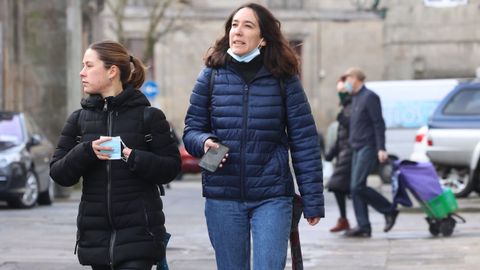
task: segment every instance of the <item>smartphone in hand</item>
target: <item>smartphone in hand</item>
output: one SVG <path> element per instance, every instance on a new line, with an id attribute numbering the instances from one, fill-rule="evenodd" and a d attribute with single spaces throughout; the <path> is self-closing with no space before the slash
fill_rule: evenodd
<path id="1" fill-rule="evenodd" d="M 219 148 L 210 147 L 206 153 L 204 154 L 199 163 L 199 166 L 211 172 L 215 172 L 219 166 L 222 160 L 228 152 L 229 148 L 223 144 L 219 144 Z"/>

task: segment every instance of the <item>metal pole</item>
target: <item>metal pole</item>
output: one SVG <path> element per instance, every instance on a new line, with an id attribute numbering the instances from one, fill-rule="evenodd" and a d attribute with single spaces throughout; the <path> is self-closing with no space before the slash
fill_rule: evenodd
<path id="1" fill-rule="evenodd" d="M 3 70 L 4 66 L 4 60 L 3 53 L 4 49 L 3 30 L 3 25 L 1 21 L 0 22 L 0 110 L 3 110 L 3 102 L 4 96 L 3 98 L 4 88 L 4 74 Z"/>
<path id="2" fill-rule="evenodd" d="M 80 101 L 82 96 L 79 75 L 81 65 L 82 53 L 82 40 L 81 1 L 73 0 L 69 0 L 67 10 L 67 33 L 68 37 L 67 42 L 67 86 L 66 105 L 67 103 L 66 112 L 66 117 L 72 112 L 80 107 Z"/>

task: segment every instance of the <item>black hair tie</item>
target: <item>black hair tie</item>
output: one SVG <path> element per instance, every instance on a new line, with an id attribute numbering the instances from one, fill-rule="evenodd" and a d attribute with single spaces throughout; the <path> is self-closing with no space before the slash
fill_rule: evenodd
<path id="1" fill-rule="evenodd" d="M 133 62 L 133 57 L 134 56 L 130 55 L 130 62 L 134 63 Z"/>

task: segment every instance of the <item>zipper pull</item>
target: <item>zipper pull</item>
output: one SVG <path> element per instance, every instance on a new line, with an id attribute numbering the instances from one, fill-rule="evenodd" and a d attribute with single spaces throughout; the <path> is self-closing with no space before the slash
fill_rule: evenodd
<path id="1" fill-rule="evenodd" d="M 104 100 L 104 105 L 103 110 L 105 113 L 108 109 L 108 102 L 106 97 Z"/>

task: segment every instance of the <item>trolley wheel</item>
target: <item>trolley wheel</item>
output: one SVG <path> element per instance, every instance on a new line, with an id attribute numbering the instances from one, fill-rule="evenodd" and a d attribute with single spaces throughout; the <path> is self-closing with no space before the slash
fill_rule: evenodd
<path id="1" fill-rule="evenodd" d="M 440 231 L 443 235 L 447 237 L 452 235 L 453 231 L 455 227 L 456 221 L 450 216 L 448 216 L 448 217 L 442 220 L 439 226 Z"/>
<path id="2" fill-rule="evenodd" d="M 431 218 L 427 217 L 426 219 L 429 225 L 429 232 L 434 236 L 438 236 L 440 233 L 440 221 L 434 218 Z"/>
<path id="3" fill-rule="evenodd" d="M 430 224 L 429 227 L 429 232 L 434 236 L 438 236 L 440 232 L 440 229 L 438 224 Z"/>

